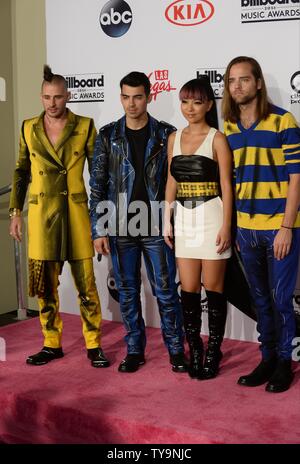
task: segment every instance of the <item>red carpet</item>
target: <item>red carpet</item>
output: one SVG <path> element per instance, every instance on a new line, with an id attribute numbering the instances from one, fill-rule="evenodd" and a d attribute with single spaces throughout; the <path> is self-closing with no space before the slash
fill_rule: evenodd
<path id="1" fill-rule="evenodd" d="M 7 360 L 0 363 L 0 443 L 79 443 L 94 444 L 99 443 L 116 444 L 133 443 L 137 444 L 246 443 L 300 443 L 300 365 L 295 363 L 295 379 L 290 391 L 279 394 L 271 394 L 264 391 L 264 386 L 250 389 L 236 385 L 237 377 L 250 371 L 259 360 L 258 344 L 253 343 L 225 340 L 223 347 L 224 354 L 221 375 L 210 381 L 190 380 L 187 375 L 172 373 L 168 361 L 168 356 L 158 329 L 148 329 L 147 363 L 135 374 L 122 374 L 117 371 L 118 365 L 124 355 L 123 326 L 115 322 L 103 322 L 103 346 L 112 363 L 111 368 L 97 369 L 91 367 L 86 357 L 81 330 L 80 317 L 63 313 L 65 358 L 40 367 L 25 365 L 26 356 L 39 350 L 42 345 L 39 323 L 37 318 L 0 328 L 0 336 L 4 338 L 7 346 Z"/>

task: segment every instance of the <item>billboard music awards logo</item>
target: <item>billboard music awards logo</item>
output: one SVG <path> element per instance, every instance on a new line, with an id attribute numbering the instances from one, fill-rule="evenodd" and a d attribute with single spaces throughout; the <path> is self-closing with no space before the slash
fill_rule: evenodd
<path id="1" fill-rule="evenodd" d="M 71 99 L 70 97 L 69 103 L 94 102 L 104 102 L 104 74 L 92 74 L 70 75 L 64 76 L 67 82 L 68 88 L 71 94 Z"/>
<path id="2" fill-rule="evenodd" d="M 300 20 L 300 0 L 241 0 L 241 23 L 250 23 L 274 21 L 296 20 Z"/>
<path id="3" fill-rule="evenodd" d="M 126 34 L 130 27 L 132 22 L 132 12 L 130 7 L 128 3 L 123 0 L 109 0 L 103 7 L 100 13 L 99 21 L 102 29 L 105 34 L 111 37 L 120 37 L 125 34 Z"/>
<path id="4" fill-rule="evenodd" d="M 156 101 L 158 95 L 162 93 L 163 92 L 170 92 L 176 90 L 176 87 L 173 87 L 169 78 L 169 71 L 167 70 L 155 70 L 148 75 L 151 84 L 151 88 L 150 92 L 153 101 Z"/>
<path id="5" fill-rule="evenodd" d="M 295 104 L 300 103 L 300 71 L 296 71 L 292 76 L 290 82 L 291 87 L 293 91 L 293 92 L 291 95 L 291 104 Z"/>
<path id="6" fill-rule="evenodd" d="M 165 10 L 165 17 L 169 22 L 178 26 L 193 26 L 198 25 L 202 23 L 211 19 L 214 13 L 214 7 L 211 1 L 207 0 L 176 0 L 171 3 Z"/>
<path id="7" fill-rule="evenodd" d="M 196 78 L 200 78 L 202 76 L 200 75 L 205 75 L 209 77 L 209 80 L 213 90 L 216 99 L 222 99 L 224 91 L 224 80 L 225 68 L 201 68 L 196 70 Z"/>

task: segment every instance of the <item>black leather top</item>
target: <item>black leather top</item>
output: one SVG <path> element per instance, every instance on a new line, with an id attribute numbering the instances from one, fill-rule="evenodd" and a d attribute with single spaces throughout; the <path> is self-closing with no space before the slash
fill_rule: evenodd
<path id="1" fill-rule="evenodd" d="M 198 155 L 177 155 L 172 158 L 170 169 L 172 175 L 177 182 L 219 182 L 218 169 L 218 163 L 212 159 L 204 156 Z"/>

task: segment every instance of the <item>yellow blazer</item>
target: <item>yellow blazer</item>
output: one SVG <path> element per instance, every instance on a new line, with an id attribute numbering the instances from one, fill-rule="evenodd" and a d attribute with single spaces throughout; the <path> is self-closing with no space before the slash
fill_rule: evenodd
<path id="1" fill-rule="evenodd" d="M 60 138 L 54 148 L 49 141 L 44 130 L 43 122 L 44 112 L 38 117 L 23 121 L 20 138 L 19 155 L 14 174 L 10 203 L 10 208 L 23 209 L 27 189 L 29 183 L 28 202 L 28 254 L 29 258 L 40 260 L 71 260 L 91 258 L 94 254 L 87 201 L 88 200 L 83 177 L 84 164 L 87 158 L 90 171 L 92 160 L 96 132 L 93 120 L 89 118 L 76 115 L 68 109 L 68 120 Z"/>

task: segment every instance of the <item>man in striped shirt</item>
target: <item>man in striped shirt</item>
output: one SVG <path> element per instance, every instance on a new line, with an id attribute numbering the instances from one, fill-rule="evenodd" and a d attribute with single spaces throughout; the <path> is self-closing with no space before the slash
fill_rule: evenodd
<path id="1" fill-rule="evenodd" d="M 237 220 L 237 241 L 250 286 L 251 294 L 257 310 L 257 328 L 261 345 L 262 361 L 250 374 L 239 378 L 238 383 L 245 386 L 258 386 L 267 382 L 266 392 L 281 392 L 288 389 L 293 379 L 291 361 L 296 324 L 292 299 L 296 283 L 298 261 L 300 246 L 300 130 L 292 114 L 270 103 L 267 96 L 266 86 L 260 65 L 254 58 L 240 56 L 230 61 L 225 74 L 225 85 L 223 101 L 224 131 L 234 155 Z"/>

